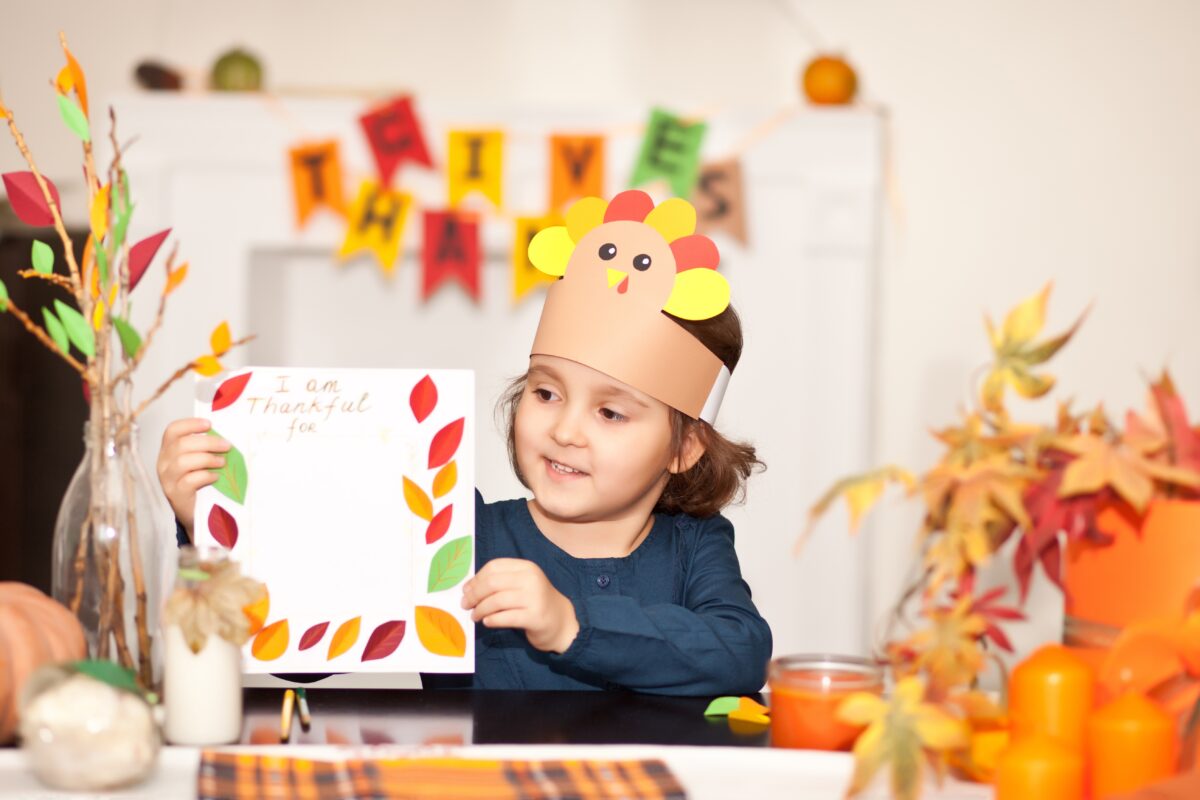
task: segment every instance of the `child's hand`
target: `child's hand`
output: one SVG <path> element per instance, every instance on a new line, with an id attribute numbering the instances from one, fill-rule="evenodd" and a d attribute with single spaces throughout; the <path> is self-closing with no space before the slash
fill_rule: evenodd
<path id="1" fill-rule="evenodd" d="M 165 430 L 157 463 L 157 471 L 160 483 L 176 517 L 191 536 L 192 532 L 196 491 L 217 481 L 218 475 L 210 470 L 225 466 L 225 458 L 219 454 L 230 450 L 230 444 L 219 437 L 206 435 L 212 424 L 207 419 L 192 418 L 173 421 Z"/>
<path id="2" fill-rule="evenodd" d="M 462 607 L 472 609 L 472 620 L 491 628 L 515 628 L 524 630 L 531 645 L 541 651 L 562 653 L 571 645 L 580 629 L 572 602 L 555 588 L 536 564 L 525 560 L 501 558 L 490 561 L 469 581 L 464 585 Z"/>

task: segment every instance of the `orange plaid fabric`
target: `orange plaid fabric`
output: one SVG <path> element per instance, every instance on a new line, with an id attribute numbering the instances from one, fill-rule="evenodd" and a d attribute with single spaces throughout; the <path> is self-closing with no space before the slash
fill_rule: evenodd
<path id="1" fill-rule="evenodd" d="M 437 798 L 441 800 L 526 800 L 628 798 L 651 800 L 673 800 L 685 798 L 684 789 L 662 760 L 598 761 L 542 761 L 476 760 L 456 758 L 356 759 L 329 761 L 228 752 L 203 751 L 197 783 L 198 800 L 353 800 Z"/>

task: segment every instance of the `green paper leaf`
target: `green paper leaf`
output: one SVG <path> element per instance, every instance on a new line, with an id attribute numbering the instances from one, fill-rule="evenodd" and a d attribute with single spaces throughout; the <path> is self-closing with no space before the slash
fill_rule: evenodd
<path id="1" fill-rule="evenodd" d="M 243 454 L 234 446 L 224 454 L 225 466 L 220 468 L 210 470 L 218 475 L 218 481 L 212 486 L 218 491 L 230 499 L 240 504 L 244 503 L 247 489 L 248 475 Z M 216 431 L 210 429 L 207 435 L 220 436 Z"/>
<path id="2" fill-rule="evenodd" d="M 2 280 L 0 280 L 0 313 L 7 312 L 9 299 L 7 288 Z"/>
<path id="3" fill-rule="evenodd" d="M 143 695 L 142 689 L 137 682 L 134 671 L 112 661 L 96 659 L 89 659 L 72 662 L 66 665 L 68 669 L 87 676 L 118 689 L 139 695 Z"/>
<path id="4" fill-rule="evenodd" d="M 142 346 L 142 339 L 137 331 L 125 320 L 118 317 L 113 317 L 113 324 L 116 329 L 124 353 L 127 358 L 132 359 L 136 357 Z"/>
<path id="5" fill-rule="evenodd" d="M 90 358 L 95 354 L 95 340 L 92 328 L 79 311 L 59 300 L 55 300 L 55 308 L 64 326 L 71 342 L 81 353 Z"/>
<path id="6" fill-rule="evenodd" d="M 99 271 L 99 281 L 102 289 L 106 289 L 109 281 L 109 273 L 107 252 L 102 243 L 96 243 L 94 252 L 96 264 Z"/>
<path id="7" fill-rule="evenodd" d="M 462 537 L 446 543 L 436 553 L 431 564 L 427 588 L 428 592 L 442 591 L 453 587 L 464 579 L 473 562 L 471 537 Z"/>
<path id="8" fill-rule="evenodd" d="M 60 112 L 65 123 L 82 142 L 90 142 L 90 130 L 87 118 L 77 103 L 73 99 L 59 94 L 58 101 Z"/>
<path id="9" fill-rule="evenodd" d="M 39 240 L 34 240 L 32 247 L 31 259 L 35 271 L 42 274 L 49 274 L 53 272 L 54 260 L 54 255 L 50 246 Z"/>
<path id="10" fill-rule="evenodd" d="M 116 220 L 114 224 L 112 237 L 114 246 L 114 252 L 119 252 L 124 243 L 129 222 L 133 211 L 133 207 L 129 200 L 128 177 L 122 169 L 120 175 L 120 190 L 117 195 L 116 210 Z"/>
<path id="11" fill-rule="evenodd" d="M 66 331 L 62 324 L 54 314 L 48 308 L 42 307 L 43 314 L 46 330 L 50 337 L 63 354 L 67 354 L 70 348 L 69 341 Z"/>
<path id="12" fill-rule="evenodd" d="M 710 702 L 704 713 L 705 716 L 725 716 L 738 709 L 740 701 L 739 697 L 725 696 L 716 698 Z"/>

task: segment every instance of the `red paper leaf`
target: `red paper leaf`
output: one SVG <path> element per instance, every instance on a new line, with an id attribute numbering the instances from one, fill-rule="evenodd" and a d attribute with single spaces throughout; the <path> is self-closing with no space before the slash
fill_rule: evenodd
<path id="1" fill-rule="evenodd" d="M 23 222 L 32 226 L 49 226 L 54 224 L 54 217 L 32 172 L 25 171 L 6 173 L 2 175 L 9 201 L 16 216 Z M 44 178 L 56 205 L 62 208 L 57 188 L 48 178 Z"/>
<path id="2" fill-rule="evenodd" d="M 444 536 L 449 529 L 451 521 L 453 504 L 447 506 L 443 509 L 432 519 L 427 528 L 426 535 L 426 543 L 429 544 L 435 542 Z"/>
<path id="3" fill-rule="evenodd" d="M 212 411 L 222 410 L 231 405 L 240 397 L 253 373 L 247 372 L 224 381 L 218 388 L 213 399 Z"/>
<path id="4" fill-rule="evenodd" d="M 391 655 L 397 648 L 403 639 L 406 629 L 406 621 L 389 621 L 381 624 L 374 630 L 368 640 L 360 661 L 378 660 Z"/>
<path id="5" fill-rule="evenodd" d="M 302 636 L 298 648 L 299 651 L 304 651 L 314 646 L 320 642 L 324 635 L 329 625 L 328 621 L 311 626 Z"/>
<path id="6" fill-rule="evenodd" d="M 130 290 L 136 287 L 159 249 L 172 229 L 168 228 L 142 240 L 130 248 L 129 263 Z"/>
<path id="7" fill-rule="evenodd" d="M 213 504 L 208 519 L 208 526 L 211 533 L 218 543 L 226 548 L 231 549 L 236 545 L 238 537 L 238 526 L 236 521 L 230 513 L 219 505 Z"/>
<path id="8" fill-rule="evenodd" d="M 410 407 L 418 423 L 423 422 L 436 407 L 438 397 L 436 385 L 427 374 L 414 387 L 410 395 Z"/>
<path id="9" fill-rule="evenodd" d="M 428 468 L 433 469 L 446 464 L 454 455 L 461 441 L 464 427 L 464 418 L 460 418 L 445 426 L 434 437 L 429 448 Z"/>

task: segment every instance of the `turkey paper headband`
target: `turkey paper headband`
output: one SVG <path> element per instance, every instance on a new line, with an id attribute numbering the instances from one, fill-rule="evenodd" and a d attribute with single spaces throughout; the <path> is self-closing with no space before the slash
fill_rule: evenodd
<path id="1" fill-rule="evenodd" d="M 713 241 L 695 233 L 696 211 L 689 202 L 675 197 L 655 206 L 648 194 L 634 190 L 619 193 L 610 203 L 594 196 L 579 200 L 566 212 L 565 224 L 540 231 L 529 244 L 529 261 L 542 272 L 563 278 L 549 288 L 531 354 L 550 355 L 576 361 L 637 389 L 697 420 L 714 421 L 731 374 L 724 364 L 695 337 L 663 312 L 688 320 L 705 320 L 720 314 L 729 305 L 729 284 L 717 271 L 719 253 Z"/>

